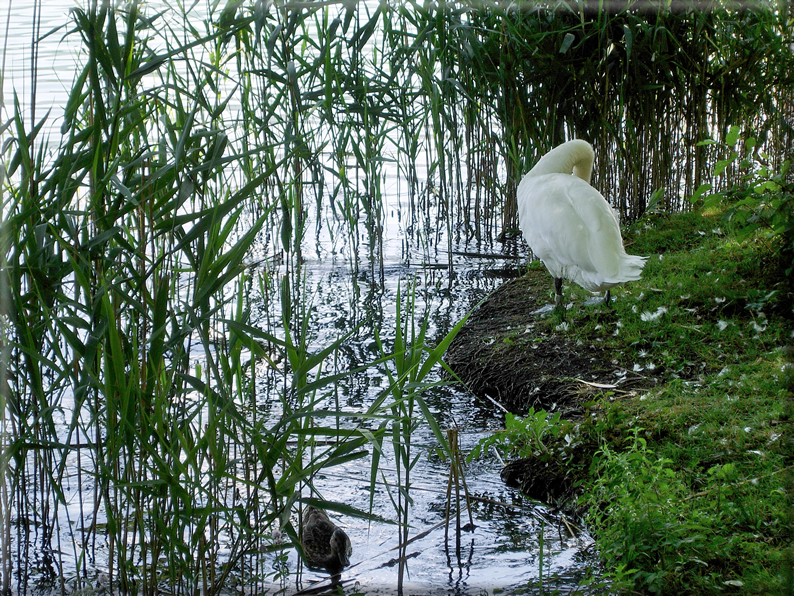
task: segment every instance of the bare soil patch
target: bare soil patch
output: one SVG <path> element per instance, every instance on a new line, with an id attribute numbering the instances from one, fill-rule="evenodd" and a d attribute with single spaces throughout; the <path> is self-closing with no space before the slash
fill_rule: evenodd
<path id="1" fill-rule="evenodd" d="M 561 412 L 564 417 L 571 418 L 583 412 L 582 405 L 599 390 L 586 383 L 609 383 L 615 381 L 617 372 L 626 370 L 606 349 L 592 343 L 575 343 L 564 333 L 557 333 L 554 326 L 547 323 L 546 318 L 560 316 L 535 312 L 551 303 L 552 279 L 545 270 L 531 269 L 525 276 L 505 282 L 474 312 L 448 349 L 445 360 L 466 385 L 478 396 L 491 398 L 513 413 L 524 416 L 530 407 Z M 588 309 L 587 316 L 597 318 L 606 325 L 614 322 L 614 314 L 606 306 L 577 304 L 574 308 Z"/>
<path id="2" fill-rule="evenodd" d="M 445 360 L 475 395 L 492 399 L 514 414 L 525 415 L 530 407 L 551 412 L 559 411 L 564 418 L 575 420 L 585 413 L 586 407 L 602 390 L 591 383 L 610 384 L 621 378 L 623 391 L 634 382 L 619 358 L 601 346 L 572 339 L 571 334 L 558 332 L 555 326 L 563 322 L 559 315 L 536 312 L 551 303 L 553 283 L 548 273 L 541 269 L 530 269 L 525 276 L 505 282 L 475 310 L 448 349 Z M 517 460 L 508 464 L 502 472 L 502 479 L 531 497 L 547 503 L 558 505 L 570 513 L 576 513 L 576 485 L 583 462 L 590 457 L 595 446 L 580 445 L 567 453 L 566 461 L 552 460 L 547 456 Z M 589 306 L 577 301 L 573 308 L 586 309 L 585 318 L 593 317 L 605 325 L 614 325 L 615 315 L 603 304 Z"/>

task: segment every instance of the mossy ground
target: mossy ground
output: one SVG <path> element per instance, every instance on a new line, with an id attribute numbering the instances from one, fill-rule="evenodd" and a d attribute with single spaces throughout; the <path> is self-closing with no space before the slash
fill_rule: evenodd
<path id="1" fill-rule="evenodd" d="M 520 415 L 531 408 L 562 412 L 575 429 L 553 449 L 537 450 L 530 441 L 506 440 L 516 459 L 502 476 L 530 492 L 541 487 L 538 497 L 567 499 L 569 507 L 584 514 L 617 587 L 642 593 L 685 594 L 748 593 L 794 593 L 791 571 L 792 503 L 791 383 L 792 289 L 763 237 L 737 244 L 718 216 L 695 212 L 640 221 L 625 236 L 628 253 L 650 255 L 641 280 L 615 289 L 613 306 L 583 304 L 590 295 L 577 287 L 566 286 L 566 313 L 532 314 L 552 299 L 552 281 L 542 267 L 531 265 L 526 277 L 505 283 L 475 314 L 448 353 L 448 361 L 475 393 L 486 394 Z M 564 481 L 550 484 L 549 473 Z"/>

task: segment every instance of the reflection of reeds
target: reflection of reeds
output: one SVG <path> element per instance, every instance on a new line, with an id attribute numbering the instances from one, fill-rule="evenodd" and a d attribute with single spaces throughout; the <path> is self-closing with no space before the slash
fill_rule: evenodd
<path id="1" fill-rule="evenodd" d="M 46 120 L 16 103 L 3 134 L 2 210 L 0 298 L 3 358 L 0 373 L 0 590 L 8 594 L 15 566 L 37 561 L 37 575 L 65 589 L 68 576 L 77 586 L 99 571 L 122 590 L 154 593 L 165 583 L 175 592 L 217 591 L 233 573 L 260 579 L 273 570 L 253 553 L 283 549 L 269 537 L 276 528 L 296 539 L 289 514 L 296 501 L 322 495 L 313 478 L 319 470 L 372 453 L 372 501 L 384 436 L 390 435 L 400 474 L 393 495 L 403 545 L 408 543 L 412 435 L 420 411 L 443 446 L 447 443 L 421 397 L 428 371 L 441 359 L 446 341 L 427 351 L 424 322 L 414 327 L 415 300 L 400 309 L 392 349 L 383 348 L 379 365 L 389 365 L 390 389 L 353 420 L 325 402 L 348 373 L 334 365 L 348 334 L 313 349 L 312 309 L 304 288 L 303 254 L 323 236 L 338 241 L 355 268 L 363 256 L 382 274 L 386 173 L 391 162 L 406 182 L 408 244 L 426 249 L 444 242 L 451 262 L 453 240 L 488 239 L 515 226 L 513 196 L 516 180 L 540 152 L 569 136 L 585 136 L 599 149 L 598 183 L 625 215 L 639 216 L 655 189 L 666 187 L 663 208 L 682 208 L 681 193 L 697 187 L 706 171 L 706 147 L 695 142 L 740 120 L 766 132 L 772 160 L 791 139 L 779 114 L 790 108 L 791 63 L 784 12 L 709 13 L 552 11 L 527 4 L 520 10 L 484 3 L 312 5 L 230 4 L 202 21 L 170 11 L 142 16 L 136 3 L 121 11 L 95 2 L 72 12 L 73 32 L 84 48 L 54 153 L 45 151 Z M 91 569 L 106 543 L 107 569 Z M 337 502 L 337 511 L 367 515 Z M 377 295 L 367 305 L 379 316 Z M 71 526 L 75 540 L 59 534 Z"/>

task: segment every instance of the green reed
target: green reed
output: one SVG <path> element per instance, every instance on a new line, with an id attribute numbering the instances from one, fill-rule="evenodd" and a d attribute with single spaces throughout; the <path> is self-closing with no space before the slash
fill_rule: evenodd
<path id="1" fill-rule="evenodd" d="M 392 401 L 383 403 L 391 413 L 391 437 L 397 475 L 395 486 L 391 486 L 384 477 L 384 482 L 389 490 L 389 496 L 397 514 L 399 526 L 399 546 L 398 593 L 402 594 L 403 583 L 407 568 L 407 547 L 409 543 L 411 495 L 411 473 L 423 452 L 415 454 L 412 448 L 412 436 L 423 417 L 429 424 L 443 454 L 453 460 L 452 449 L 422 395 L 440 382 L 429 380 L 430 371 L 438 364 L 444 365 L 442 359 L 447 348 L 465 323 L 466 316 L 431 350 L 426 345 L 425 338 L 428 327 L 428 312 L 417 322 L 416 279 L 409 291 L 404 308 L 399 287 L 396 302 L 396 323 L 392 350 L 386 349 L 378 332 L 376 337 L 383 360 L 389 363 L 384 369 L 390 384 L 381 397 L 390 397 Z M 373 486 L 376 472 L 377 461 L 373 456 L 372 480 Z"/>
<path id="2" fill-rule="evenodd" d="M 589 139 L 596 149 L 596 182 L 622 214 L 635 218 L 644 212 L 654 191 L 664 189 L 663 207 L 671 211 L 686 208 L 684 200 L 709 176 L 706 152 L 697 143 L 716 134 L 722 139 L 732 124 L 747 122 L 769 140 L 768 151 L 781 161 L 791 138 L 786 125 L 778 118 L 778 106 L 791 103 L 791 55 L 782 48 L 791 41 L 791 13 L 776 2 L 759 2 L 742 12 L 724 9 L 671 11 L 639 2 L 603 3 L 522 3 L 508 5 L 477 1 L 455 31 L 455 43 L 449 44 L 445 62 L 460 70 L 459 80 L 466 100 L 488 106 L 508 173 L 503 227 L 515 227 L 514 184 L 544 151 L 570 137 Z M 764 91 L 774 88 L 784 98 L 782 103 Z"/>
<path id="3" fill-rule="evenodd" d="M 702 137 L 739 119 L 752 123 L 776 150 L 791 142 L 780 115 L 790 97 L 789 16 L 783 11 L 685 13 L 592 10 L 580 2 L 559 7 L 449 2 L 438 5 L 231 3 L 202 19 L 131 3 L 122 10 L 96 0 L 72 12 L 67 34 L 80 37 L 83 52 L 55 142 L 44 136 L 49 121 L 17 101 L 3 129 L 2 224 L 0 419 L 0 589 L 7 594 L 24 560 L 38 560 L 37 576 L 66 593 L 101 575 L 124 593 L 215 593 L 232 581 L 263 580 L 275 573 L 257 553 L 283 550 L 276 529 L 298 542 L 291 514 L 299 500 L 370 519 L 381 453 L 390 438 L 400 476 L 391 490 L 403 548 L 409 539 L 411 471 L 417 459 L 410 440 L 421 411 L 445 450 L 445 438 L 424 401 L 430 374 L 459 325 L 436 348 L 426 348 L 427 318 L 419 320 L 414 291 L 399 297 L 394 340 L 378 337 L 381 357 L 365 366 L 383 367 L 390 387 L 362 411 L 347 414 L 339 409 L 336 386 L 354 372 L 337 366 L 341 345 L 365 333 L 367 316 L 379 320 L 383 309 L 373 288 L 354 310 L 352 327 L 317 347 L 303 257 L 327 234 L 356 270 L 362 257 L 382 276 L 387 166 L 393 162 L 407 183 L 407 244 L 429 255 L 443 246 L 451 268 L 454 241 L 491 239 L 515 226 L 515 184 L 539 153 L 571 134 L 589 138 L 599 151 L 598 178 L 624 214 L 639 216 L 659 188 L 666 188 L 662 208 L 683 208 L 677 190 L 695 188 L 706 174 Z M 325 500 L 315 477 L 322 469 L 371 455 L 370 513 Z M 754 44 L 733 34 L 744 27 L 753 31 Z M 98 551 L 106 554 L 107 568 L 94 568 Z"/>

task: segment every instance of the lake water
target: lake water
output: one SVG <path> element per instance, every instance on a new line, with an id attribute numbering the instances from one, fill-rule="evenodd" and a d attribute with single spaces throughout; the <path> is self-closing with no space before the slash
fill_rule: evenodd
<path id="1" fill-rule="evenodd" d="M 423 453 L 412 473 L 412 536 L 428 533 L 408 546 L 408 575 L 404 587 L 406 594 L 483 594 L 532 592 L 540 573 L 541 536 L 543 540 L 543 573 L 545 586 L 569 592 L 597 565 L 591 541 L 585 530 L 571 535 L 568 525 L 546 507 L 531 502 L 503 484 L 499 476 L 501 465 L 492 455 L 472 464 L 464 471 L 473 502 L 474 531 L 463 531 L 459 546 L 454 537 L 454 524 L 447 542 L 443 524 L 449 466 L 435 455 L 435 439 L 426 424 L 412 437 L 416 450 Z M 314 341 L 320 346 L 334 340 L 347 321 L 362 320 L 360 311 L 375 303 L 383 316 L 382 329 L 393 329 L 397 288 L 416 278 L 423 303 L 428 304 L 431 339 L 443 336 L 474 305 L 506 279 L 517 274 L 524 260 L 478 258 L 455 254 L 450 272 L 446 239 L 412 244 L 401 198 L 404 183 L 396 171 L 387 178 L 387 189 L 383 276 L 362 257 L 356 268 L 343 256 L 330 236 L 323 234 L 305 256 L 306 293 L 312 297 Z M 50 110 L 50 142 L 57 141 L 60 117 L 73 78 L 79 49 L 72 38 L 64 40 L 62 27 L 68 23 L 68 9 L 75 4 L 63 0 L 47 1 L 39 14 L 28 0 L 0 7 L 0 30 L 7 31 L 3 90 L 4 120 L 8 119 L 15 89 L 23 106 L 31 105 L 31 39 L 56 29 L 39 43 L 36 79 L 36 120 Z M 352 566 L 342 574 L 347 587 L 367 593 L 393 593 L 397 580 L 397 533 L 395 526 L 333 516 L 349 535 L 353 545 Z M 443 428 L 458 427 L 464 454 L 480 439 L 503 425 L 502 413 L 455 386 L 439 387 L 425 397 Z M 331 469 L 314 479 L 326 498 L 367 510 L 369 505 L 369 461 L 364 459 Z M 345 406 L 359 406 L 375 399 L 385 382 L 372 370 L 345 387 L 341 400 Z M 349 361 L 368 362 L 376 357 L 371 333 L 362 333 L 364 339 L 347 347 Z M 455 253 L 521 252 L 521 248 L 486 242 L 480 245 L 452 243 Z M 374 513 L 390 519 L 395 513 L 383 486 L 376 493 Z M 293 579 L 283 584 L 248 587 L 244 592 L 296 592 Z M 385 457 L 381 464 L 385 479 L 394 478 L 394 462 Z M 323 574 L 305 572 L 301 588 L 323 579 Z M 298 569 L 297 554 L 287 548 L 289 570 Z M 89 483 L 73 489 L 69 502 L 77 508 L 76 492 L 90 489 Z M 30 589 L 16 577 L 16 587 L 25 593 Z M 94 566 L 102 569 L 102 546 Z M 72 530 L 66 523 L 60 532 L 66 537 Z M 37 33 L 32 24 L 40 17 Z"/>

